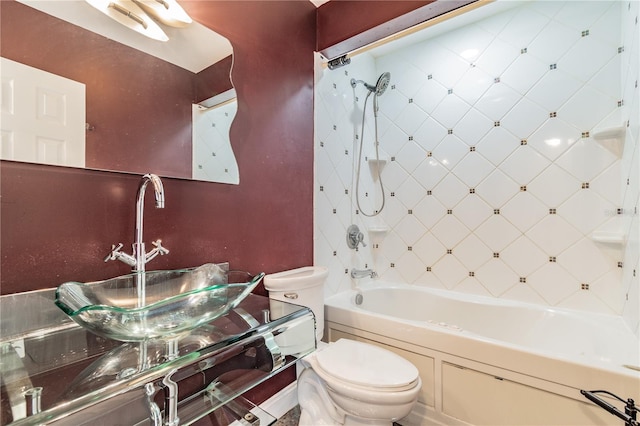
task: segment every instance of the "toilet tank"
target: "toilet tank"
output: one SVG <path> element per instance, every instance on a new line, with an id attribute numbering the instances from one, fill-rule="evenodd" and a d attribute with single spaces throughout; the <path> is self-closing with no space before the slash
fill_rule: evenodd
<path id="1" fill-rule="evenodd" d="M 327 268 L 320 266 L 309 266 L 266 275 L 264 279 L 264 284 L 265 288 L 269 293 L 269 298 L 307 307 L 311 309 L 316 319 L 316 338 L 318 341 L 322 338 L 324 331 L 324 285 L 328 272 Z"/>

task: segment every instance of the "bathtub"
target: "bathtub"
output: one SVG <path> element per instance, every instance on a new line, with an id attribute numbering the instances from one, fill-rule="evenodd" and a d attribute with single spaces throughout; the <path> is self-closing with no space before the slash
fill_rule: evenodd
<path id="1" fill-rule="evenodd" d="M 441 290 L 371 280 L 360 285 L 359 291 L 341 293 L 325 300 L 325 340 L 334 341 L 340 338 L 351 338 L 383 346 L 407 358 L 419 368 L 424 386 L 419 402 L 410 416 L 400 422 L 403 426 L 440 424 L 533 425 L 624 425 L 623 421 L 588 401 L 580 394 L 580 390 L 605 389 L 622 397 L 640 401 L 640 346 L 637 338 L 620 317 L 547 307 Z"/>

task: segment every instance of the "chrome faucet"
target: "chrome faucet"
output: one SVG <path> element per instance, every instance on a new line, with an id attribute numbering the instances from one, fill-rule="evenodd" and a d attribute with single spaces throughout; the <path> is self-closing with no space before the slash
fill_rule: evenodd
<path id="1" fill-rule="evenodd" d="M 154 174 L 144 174 L 137 190 L 136 211 L 135 238 L 132 246 L 134 254 L 130 255 L 121 251 L 123 244 L 113 245 L 110 254 L 103 260 L 106 262 L 110 260 L 118 260 L 132 267 L 133 272 L 144 272 L 146 263 L 150 261 L 158 255 L 168 254 L 170 251 L 163 247 L 160 239 L 152 242 L 155 247 L 148 253 L 146 253 L 143 236 L 144 199 L 147 185 L 150 181 L 154 188 L 156 208 L 164 208 L 164 189 L 160 178 Z"/>
<path id="2" fill-rule="evenodd" d="M 350 273 L 351 277 L 355 279 L 360 278 L 368 277 L 372 278 L 376 278 L 378 276 L 377 274 L 374 270 L 370 269 L 366 269 L 362 270 L 353 268 Z"/>

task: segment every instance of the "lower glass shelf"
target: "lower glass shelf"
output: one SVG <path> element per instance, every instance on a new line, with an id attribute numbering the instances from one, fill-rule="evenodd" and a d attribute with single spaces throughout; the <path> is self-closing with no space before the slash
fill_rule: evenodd
<path id="1" fill-rule="evenodd" d="M 232 399 L 223 401 L 214 396 L 208 395 L 202 395 L 179 408 L 180 424 L 185 426 L 191 425 L 206 416 L 210 419 L 211 423 L 220 425 L 241 426 L 267 426 L 273 424 L 277 419 L 273 416 L 243 397 L 239 396 Z"/>

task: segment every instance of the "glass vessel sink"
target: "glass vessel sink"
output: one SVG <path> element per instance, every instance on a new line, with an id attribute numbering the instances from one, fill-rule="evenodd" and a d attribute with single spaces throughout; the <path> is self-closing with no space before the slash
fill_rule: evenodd
<path id="1" fill-rule="evenodd" d="M 107 280 L 87 283 L 67 282 L 57 288 L 54 303 L 79 325 L 100 336 L 120 341 L 131 342 L 159 339 L 171 339 L 222 316 L 235 307 L 253 290 L 264 277 L 264 273 L 253 276 L 245 272 L 224 270 L 215 264 L 206 264 L 199 267 L 179 270 L 138 272 Z"/>

